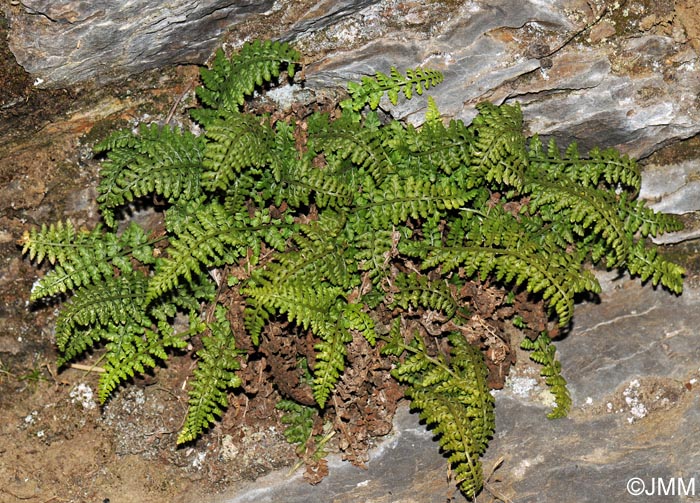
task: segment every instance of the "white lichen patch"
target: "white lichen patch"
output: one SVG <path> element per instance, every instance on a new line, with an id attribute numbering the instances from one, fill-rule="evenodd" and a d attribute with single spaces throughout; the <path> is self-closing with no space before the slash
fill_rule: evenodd
<path id="1" fill-rule="evenodd" d="M 513 475 L 515 479 L 520 480 L 524 479 L 531 468 L 540 464 L 544 461 L 544 457 L 540 454 L 534 458 L 521 460 L 518 464 L 513 470 Z"/>
<path id="2" fill-rule="evenodd" d="M 532 393 L 537 389 L 538 383 L 536 379 L 531 377 L 513 375 L 507 378 L 505 386 L 508 389 L 515 395 L 519 397 L 526 398 L 530 397 Z"/>
<path id="3" fill-rule="evenodd" d="M 24 419 L 25 424 L 27 425 L 31 425 L 35 423 L 37 419 L 38 413 L 38 411 L 32 411 L 31 413 L 27 415 Z"/>
<path id="4" fill-rule="evenodd" d="M 92 388 L 88 384 L 80 383 L 70 391 L 69 395 L 71 399 L 71 403 L 77 403 L 81 405 L 83 409 L 89 410 L 94 409 L 97 405 Z"/>
<path id="5" fill-rule="evenodd" d="M 648 412 L 647 408 L 644 403 L 642 403 L 640 395 L 640 384 L 639 380 L 635 379 L 630 382 L 628 386 L 623 392 L 624 399 L 630 415 L 627 417 L 627 421 L 631 423 L 646 416 Z"/>
<path id="6" fill-rule="evenodd" d="M 275 88 L 267 92 L 265 97 L 275 103 L 280 110 L 290 110 L 296 99 L 296 93 L 301 92 L 301 87 L 295 84 L 293 85 L 286 85 Z"/>
<path id="7" fill-rule="evenodd" d="M 220 454 L 221 458 L 225 461 L 234 461 L 238 456 L 240 451 L 239 448 L 234 441 L 232 436 L 227 434 L 223 436 L 221 443 Z"/>
<path id="8" fill-rule="evenodd" d="M 653 377 L 642 377 L 633 379 L 619 388 L 600 405 L 594 405 L 590 410 L 594 412 L 613 414 L 621 416 L 626 423 L 631 424 L 648 417 L 656 412 L 667 411 L 677 406 L 683 399 L 683 395 L 687 390 L 683 382 L 674 379 Z"/>
<path id="9" fill-rule="evenodd" d="M 192 460 L 191 466 L 196 469 L 199 470 L 203 467 L 207 452 L 197 452 L 194 457 L 193 462 Z"/>
<path id="10" fill-rule="evenodd" d="M 537 400 L 548 407 L 553 408 L 557 405 L 556 397 L 549 388 L 545 388 L 540 390 L 537 394 Z"/>

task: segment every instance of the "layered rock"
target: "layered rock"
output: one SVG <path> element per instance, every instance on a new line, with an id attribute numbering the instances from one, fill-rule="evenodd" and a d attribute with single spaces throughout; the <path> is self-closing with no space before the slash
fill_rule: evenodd
<path id="1" fill-rule="evenodd" d="M 37 85 L 56 87 L 92 80 L 104 82 L 175 63 L 204 63 L 228 29 L 228 43 L 235 46 L 250 38 L 279 38 L 293 41 L 308 58 L 307 85 L 314 87 L 338 84 L 378 71 L 388 72 L 392 65 L 400 68 L 427 66 L 444 71 L 446 81 L 433 93 L 444 115 L 470 121 L 478 101 L 522 102 L 529 130 L 566 142 L 578 141 L 584 151 L 594 145 L 618 147 L 635 157 L 644 157 L 664 145 L 700 132 L 700 112 L 696 102 L 700 91 L 700 65 L 698 59 L 700 10 L 691 0 L 621 3 L 557 0 L 545 3 L 534 0 L 495 0 L 448 2 L 380 0 L 312 1 L 234 0 L 178 1 L 154 7 L 144 0 L 98 1 L 93 2 L 25 0 L 22 9 L 7 9 L 12 26 L 10 45 L 21 64 L 36 77 Z M 393 108 L 394 114 L 420 124 L 425 102 L 416 99 Z"/>
<path id="2" fill-rule="evenodd" d="M 241 22 L 249 16 L 264 12 L 272 6 L 274 0 L 204 0 L 195 2 L 178 0 L 165 3 L 142 0 L 98 0 L 90 1 L 68 0 L 23 0 L 21 11 L 7 9 L 12 28 L 9 44 L 19 63 L 29 72 L 36 75 L 36 86 L 56 87 L 72 85 L 87 81 L 108 82 L 147 70 L 172 64 L 203 63 L 217 46 L 224 31 Z"/>

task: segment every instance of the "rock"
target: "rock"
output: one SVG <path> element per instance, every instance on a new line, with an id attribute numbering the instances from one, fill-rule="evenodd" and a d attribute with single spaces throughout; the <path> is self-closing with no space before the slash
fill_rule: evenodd
<path id="1" fill-rule="evenodd" d="M 460 503 L 468 501 L 449 480 L 446 462 L 439 452 L 437 443 L 432 439 L 433 435 L 420 423 L 416 414 L 409 413 L 407 406 L 402 406 L 397 411 L 394 421 L 394 432 L 382 440 L 373 452 L 366 469 L 358 468 L 333 456 L 329 460 L 329 475 L 316 486 L 312 486 L 302 478 L 303 468 L 293 475 L 286 471 L 277 471 L 252 483 L 241 486 L 214 499 L 211 503 L 272 503 L 343 502 L 440 503 L 447 501 Z"/>
<path id="2" fill-rule="evenodd" d="M 682 215 L 685 227 L 681 231 L 669 233 L 653 238 L 654 242 L 658 244 L 668 244 L 679 243 L 700 237 L 700 221 L 696 216 L 700 210 L 700 138 L 697 137 L 678 144 L 675 148 L 663 149 L 643 163 L 642 183 L 639 198 L 646 200 L 648 206 L 656 211 L 661 212 Z"/>
<path id="3" fill-rule="evenodd" d="M 120 1 L 98 0 L 89 2 L 70 0 L 57 1 L 43 0 L 23 0 L 23 12 L 8 11 L 12 29 L 9 44 L 19 63 L 36 78 L 36 85 L 40 87 L 61 87 L 92 80 L 103 83 L 162 66 L 187 63 L 204 63 L 218 44 L 224 30 L 252 15 L 267 11 L 273 4 L 273 0 L 205 0 L 197 2 L 178 0 L 166 4 L 137 0 Z"/>
<path id="4" fill-rule="evenodd" d="M 292 41 L 305 55 L 307 86 L 317 88 L 359 79 L 362 75 L 425 65 L 445 72 L 445 82 L 432 92 L 444 116 L 471 121 L 478 101 L 521 102 L 529 133 L 557 139 L 562 146 L 577 140 L 583 153 L 594 146 L 614 146 L 639 159 L 665 145 L 700 132 L 700 111 L 695 103 L 700 91 L 700 66 L 697 53 L 700 15 L 693 0 L 604 4 L 575 0 L 556 0 L 544 3 L 536 0 L 486 0 L 478 2 L 367 0 L 306 0 L 297 3 L 285 0 L 170 2 L 167 8 L 133 0 L 118 6 L 103 0 L 94 2 L 27 0 L 23 11 L 9 9 L 12 26 L 10 44 L 19 62 L 44 86 L 62 86 L 93 79 L 102 82 L 173 63 L 204 63 L 226 29 L 228 45 L 237 46 L 249 38 L 278 38 Z M 426 101 L 415 99 L 389 108 L 397 116 L 421 124 Z"/>
<path id="5" fill-rule="evenodd" d="M 402 2 L 402 9 L 390 9 L 387 1 L 370 6 L 323 30 L 298 35 L 295 40 L 307 54 L 323 53 L 308 69 L 308 84 L 317 88 L 379 71 L 388 72 L 392 65 L 401 68 L 425 66 L 443 70 L 446 80 L 433 93 L 442 114 L 469 122 L 475 114 L 474 105 L 480 101 L 521 102 L 529 133 L 556 138 L 562 146 L 577 140 L 583 153 L 595 146 L 615 146 L 638 159 L 671 142 L 692 136 L 700 130 L 700 112 L 694 104 L 700 88 L 698 56 L 685 33 L 695 26 L 681 24 L 667 4 L 633 7 L 611 6 L 593 13 L 585 2 L 560 0 L 544 4 L 536 1 L 502 0 L 451 4 L 449 9 L 442 3 Z M 418 99 L 388 107 L 395 115 L 421 124 L 426 102 Z M 653 23 L 645 30 L 640 29 L 640 18 L 653 12 L 672 18 L 668 25 Z M 677 7 L 692 9 L 689 2 L 679 1 Z M 409 21 L 418 17 L 420 11 L 418 27 Z"/>
<path id="6" fill-rule="evenodd" d="M 700 321 L 700 290 L 690 284 L 680 298 L 630 279 L 605 275 L 600 301 L 578 305 L 571 334 L 556 343 L 564 374 L 575 402 L 569 418 L 548 421 L 545 416 L 547 410 L 530 397 L 518 396 L 507 388 L 498 393 L 496 434 L 484 459 L 484 465 L 488 467 L 503 459 L 494 476 L 493 492 L 523 503 L 547 501 L 604 502 L 634 502 L 643 497 L 632 493 L 642 488 L 648 501 L 661 501 L 664 494 L 659 486 L 674 486 L 674 496 L 684 496 L 683 487 L 696 484 L 700 442 L 696 433 L 700 427 L 700 398 L 697 393 L 699 351 L 695 327 Z M 690 495 L 700 493 L 700 486 L 695 486 Z M 530 396 L 538 396 L 536 387 Z"/>

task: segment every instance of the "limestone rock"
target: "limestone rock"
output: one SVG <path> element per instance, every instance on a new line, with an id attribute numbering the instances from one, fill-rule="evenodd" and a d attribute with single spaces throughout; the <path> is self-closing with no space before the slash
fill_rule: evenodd
<path id="1" fill-rule="evenodd" d="M 155 7 L 142 0 L 80 2 L 72 1 L 25 0 L 23 11 L 11 10 L 12 33 L 9 41 L 18 60 L 44 86 L 62 86 L 92 79 L 102 82 L 174 63 L 204 63 L 226 29 L 229 44 L 235 46 L 250 38 L 278 38 L 292 41 L 307 57 L 306 83 L 311 88 L 343 83 L 377 71 L 388 72 L 392 65 L 401 68 L 428 66 L 445 72 L 445 82 L 432 93 L 445 116 L 471 121 L 478 101 L 521 102 L 529 132 L 555 138 L 563 145 L 576 140 L 584 153 L 594 146 L 614 146 L 635 157 L 644 157 L 664 145 L 700 132 L 700 111 L 696 101 L 700 91 L 700 62 L 697 51 L 700 14 L 694 0 L 670 2 L 587 2 L 583 0 L 492 0 L 449 2 L 445 1 L 347 0 L 338 3 L 325 0 L 234 0 L 178 1 Z M 395 115 L 420 124 L 425 108 L 425 100 L 415 99 L 391 108 Z"/>
<path id="2" fill-rule="evenodd" d="M 608 274 L 601 278 L 603 291 L 598 302 L 578 305 L 571 334 L 555 343 L 574 403 L 570 417 L 549 421 L 545 416 L 548 409 L 539 405 L 531 397 L 518 396 L 507 388 L 498 393 L 496 433 L 483 463 L 487 468 L 502 460 L 490 489 L 507 501 L 529 502 L 562 501 L 600 503 L 612 501 L 632 503 L 641 499 L 687 501 L 680 496 L 697 494 L 697 487 L 687 494 L 677 484 L 696 485 L 699 441 L 696 433 L 700 427 L 699 398 L 697 393 L 698 371 L 697 327 L 700 292 L 694 284 L 688 284 L 682 296 L 677 297 L 660 288 L 640 285 L 639 281 Z M 674 484 L 675 499 L 658 487 L 659 480 L 665 485 Z M 479 501 L 490 501 L 487 493 Z"/>
<path id="3" fill-rule="evenodd" d="M 329 475 L 316 485 L 312 486 L 302 476 L 303 468 L 292 474 L 287 470 L 274 472 L 252 483 L 232 488 L 211 501 L 211 503 L 291 503 L 324 502 L 349 503 L 363 502 L 372 503 L 464 503 L 468 501 L 458 490 L 450 478 L 446 460 L 441 454 L 432 433 L 419 421 L 418 414 L 409 412 L 407 406 L 400 406 L 396 413 L 393 433 L 379 440 L 379 445 L 374 449 L 365 469 L 341 461 L 338 456 L 328 456 Z"/>
<path id="4" fill-rule="evenodd" d="M 673 141 L 695 135 L 700 129 L 700 111 L 695 103 L 700 89 L 700 68 L 694 35 L 697 29 L 686 13 L 699 10 L 687 0 L 676 2 L 676 12 L 668 2 L 622 6 L 603 6 L 594 11 L 583 1 L 560 0 L 544 3 L 532 0 L 495 0 L 491 1 L 446 3 L 402 2 L 400 9 L 388 1 L 369 6 L 324 29 L 298 35 L 295 39 L 305 53 L 324 55 L 311 64 L 307 73 L 311 87 L 341 82 L 378 71 L 388 72 L 392 65 L 399 68 L 426 66 L 444 71 L 446 81 L 433 93 L 443 115 L 470 121 L 478 101 L 521 102 L 529 131 L 557 139 L 562 146 L 576 140 L 584 153 L 594 146 L 614 146 L 639 159 Z M 415 99 L 391 108 L 394 114 L 420 124 L 426 103 Z"/>
<path id="5" fill-rule="evenodd" d="M 197 2 L 178 0 L 165 3 L 142 0 L 97 0 L 91 1 L 65 0 L 23 0 L 23 12 L 8 11 L 12 29 L 9 44 L 19 63 L 30 73 L 36 75 L 36 86 L 57 87 L 93 80 L 103 83 L 147 70 L 172 64 L 205 62 L 217 45 L 224 30 L 252 15 L 266 11 L 272 6 L 274 0 L 204 0 Z"/>

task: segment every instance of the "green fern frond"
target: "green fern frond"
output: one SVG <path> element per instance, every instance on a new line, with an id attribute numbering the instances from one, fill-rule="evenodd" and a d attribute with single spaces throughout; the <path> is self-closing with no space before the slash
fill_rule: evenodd
<path id="1" fill-rule="evenodd" d="M 418 68 L 406 70 L 406 76 L 402 75 L 395 67 L 391 67 L 389 76 L 379 71 L 373 77 L 363 77 L 360 83 L 350 82 L 348 86 L 352 110 L 360 110 L 368 105 L 372 111 L 377 108 L 382 97 L 386 94 L 392 104 L 397 105 L 399 94 L 403 93 L 407 99 L 411 99 L 414 92 L 421 96 L 424 91 L 439 84 L 444 79 L 441 72 L 433 70 Z"/>
<path id="2" fill-rule="evenodd" d="M 288 319 L 304 329 L 311 329 L 314 334 L 322 340 L 315 345 L 316 353 L 316 363 L 314 367 L 314 380 L 312 385 L 314 397 L 322 409 L 345 366 L 346 344 L 352 340 L 352 336 L 341 320 L 343 289 L 326 282 L 315 283 L 304 281 L 293 281 L 289 278 L 283 282 L 273 282 L 258 275 L 242 291 L 248 298 L 248 307 L 246 317 L 247 328 L 252 329 L 255 336 L 254 341 L 258 340 L 260 329 L 271 313 L 277 312 L 286 314 Z M 345 325 L 351 325 L 353 319 L 351 314 L 345 321 Z"/>
<path id="3" fill-rule="evenodd" d="M 459 227 L 467 232 L 463 245 L 425 247 L 427 254 L 423 264 L 426 269 L 440 265 L 444 273 L 461 267 L 468 278 L 477 274 L 483 279 L 492 276 L 506 284 L 526 285 L 528 291 L 540 294 L 557 314 L 560 325 L 566 325 L 572 318 L 575 294 L 585 292 L 599 293 L 600 285 L 591 272 L 583 268 L 583 259 L 580 254 L 558 248 L 552 242 L 532 239 L 522 233 L 520 222 L 511 214 L 496 206 L 485 215 L 471 216 L 467 227 Z"/>
<path id="4" fill-rule="evenodd" d="M 344 329 L 351 330 L 355 330 L 361 333 L 366 340 L 373 346 L 376 344 L 377 334 L 375 328 L 375 323 L 368 313 L 363 310 L 363 306 L 360 304 L 351 304 L 353 303 L 345 305 L 342 311 L 342 324 Z"/>
<path id="5" fill-rule="evenodd" d="M 405 133 L 400 136 L 401 141 L 405 142 L 406 155 L 402 156 L 411 160 L 415 159 L 416 163 L 422 166 L 429 165 L 436 172 L 440 171 L 450 175 L 452 182 L 465 189 L 469 189 L 481 182 L 478 174 L 471 172 L 472 156 L 471 144 L 474 140 L 473 129 L 460 121 L 451 120 L 447 127 L 438 121 L 425 124 L 417 131 L 412 126 L 408 126 Z M 397 149 L 401 149 L 401 145 L 396 145 Z"/>
<path id="6" fill-rule="evenodd" d="M 23 247 L 22 254 L 29 254 L 29 259 L 34 260 L 39 264 L 46 258 L 52 265 L 56 263 L 61 264 L 69 260 L 74 252 L 93 241 L 98 247 L 101 235 L 100 229 L 80 232 L 80 241 L 76 242 L 76 230 L 71 220 L 48 225 L 42 224 L 40 229 L 33 228 L 25 231 L 20 243 Z"/>
<path id="7" fill-rule="evenodd" d="M 241 171 L 250 168 L 260 168 L 270 163 L 270 145 L 269 140 L 273 135 L 272 129 L 266 122 L 255 116 L 241 113 L 237 111 L 227 111 L 208 125 L 205 134 L 209 140 L 206 144 L 203 156 L 203 184 L 207 190 L 225 189 L 238 175 Z"/>
<path id="8" fill-rule="evenodd" d="M 436 212 L 456 209 L 464 205 L 470 195 L 449 184 L 435 184 L 427 180 L 411 177 L 401 178 L 397 176 L 390 176 L 379 188 L 368 195 L 370 199 L 367 203 L 357 207 L 358 216 L 368 221 L 376 229 L 386 228 L 389 224 L 397 225 L 406 221 L 410 218 L 418 219 L 432 217 Z"/>
<path id="9" fill-rule="evenodd" d="M 575 295 L 586 291 L 597 293 L 601 290 L 599 284 L 591 272 L 583 269 L 574 256 L 559 252 L 542 253 L 534 242 L 527 246 L 522 246 L 517 250 L 472 246 L 436 248 L 430 252 L 423 265 L 426 268 L 442 265 L 442 270 L 446 272 L 463 266 L 466 276 L 472 276 L 477 273 L 484 279 L 493 273 L 496 279 L 506 284 L 526 285 L 528 291 L 540 294 L 556 312 L 562 326 L 567 325 L 573 315 Z"/>
<path id="10" fill-rule="evenodd" d="M 470 146 L 471 168 L 476 171 L 476 176 L 482 177 L 487 182 L 520 190 L 523 184 L 524 174 L 527 168 L 529 160 L 522 131 L 522 115 L 519 105 L 503 105 L 499 107 L 487 102 L 477 104 L 478 114 L 473 121 L 471 129 L 474 135 L 474 139 Z"/>
<path id="11" fill-rule="evenodd" d="M 345 219 L 338 215 L 326 211 L 319 220 L 306 225 L 297 226 L 297 232 L 291 239 L 295 246 L 269 264 L 263 274 L 267 281 L 277 285 L 293 282 L 299 284 L 308 284 L 321 281 L 341 288 L 346 291 L 357 284 L 357 279 L 354 274 L 356 270 L 355 265 L 348 255 L 347 244 L 342 235 L 345 224 Z"/>
<path id="12" fill-rule="evenodd" d="M 638 233 L 643 237 L 656 237 L 665 233 L 678 231 L 683 229 L 683 223 L 676 215 L 659 213 L 647 207 L 645 200 L 632 200 L 624 193 L 620 195 L 619 203 L 619 211 L 620 217 L 624 222 L 625 231 L 630 235 Z"/>
<path id="13" fill-rule="evenodd" d="M 606 258 L 608 267 L 616 267 L 624 261 L 631 243 L 623 221 L 618 214 L 617 204 L 612 194 L 589 187 L 573 184 L 569 181 L 550 181 L 540 178 L 528 180 L 525 190 L 531 196 L 527 209 L 530 213 L 539 213 L 545 220 L 568 220 L 573 226 L 574 231 L 580 236 L 584 237 L 589 234 L 593 234 L 604 240 L 608 251 Z"/>
<path id="14" fill-rule="evenodd" d="M 244 313 L 244 324 L 247 332 L 255 346 L 258 346 L 260 342 L 260 337 L 265 326 L 270 319 L 270 315 L 274 313 L 274 309 L 262 304 L 249 302 L 246 306 Z"/>
<path id="15" fill-rule="evenodd" d="M 200 207 L 198 212 L 194 214 L 187 227 L 171 241 L 168 250 L 168 256 L 159 263 L 149 285 L 146 299 L 147 303 L 177 286 L 181 277 L 191 282 L 202 274 L 206 268 L 232 262 L 237 254 L 231 245 L 242 245 L 246 236 L 243 228 L 240 233 L 234 231 L 235 222 L 220 204 L 213 203 Z"/>
<path id="16" fill-rule="evenodd" d="M 203 85 L 196 89 L 197 95 L 204 104 L 210 108 L 217 110 L 236 111 L 244 102 L 245 97 L 251 95 L 257 86 L 261 86 L 279 76 L 280 72 L 285 68 L 291 79 L 295 73 L 295 64 L 300 60 L 300 54 L 287 43 L 275 41 L 256 41 L 244 43 L 239 52 L 227 58 L 221 49 L 217 50 L 211 69 L 204 68 L 200 69 Z M 193 110 L 193 117 L 204 124 L 208 125 L 207 119 Z"/>
<path id="17" fill-rule="evenodd" d="M 24 254 L 29 254 L 29 258 L 40 264 L 45 258 L 55 267 L 45 277 L 35 283 L 31 293 L 31 300 L 35 300 L 67 291 L 83 285 L 87 285 L 113 275 L 113 269 L 110 263 L 110 254 L 115 251 L 119 252 L 118 240 L 115 234 L 106 234 L 98 227 L 91 231 L 77 231 L 69 220 L 48 226 L 42 225 L 41 229 L 32 229 L 25 232 L 21 242 Z"/>
<path id="18" fill-rule="evenodd" d="M 114 210 L 144 195 L 155 194 L 162 196 L 170 202 L 182 197 L 188 199 L 196 198 L 200 193 L 200 180 L 205 142 L 203 138 L 173 127 L 154 124 L 148 125 L 142 124 L 138 130 L 138 134 L 133 134 L 128 130 L 119 131 L 96 145 L 94 149 L 97 153 L 108 151 L 107 159 L 102 163 L 100 174 L 101 180 L 97 188 L 98 194 L 97 201 L 106 223 L 111 227 L 115 226 Z M 131 138 L 126 138 L 128 134 L 132 134 Z"/>
<path id="19" fill-rule="evenodd" d="M 378 117 L 375 112 L 370 112 L 361 120 L 357 120 L 352 116 L 344 112 L 340 119 L 330 121 L 327 114 L 315 114 L 309 121 L 309 133 L 308 148 L 314 152 L 322 152 L 328 164 L 334 172 L 342 171 L 347 161 L 357 168 L 351 172 L 354 178 L 350 178 L 349 182 L 356 186 L 360 183 L 356 180 L 364 174 L 370 175 L 375 182 L 380 182 L 389 174 L 395 172 L 394 160 L 391 155 Z"/>
<path id="20" fill-rule="evenodd" d="M 129 275 L 122 275 L 105 279 L 100 283 L 79 288 L 70 300 L 62 308 L 56 322 L 56 340 L 58 348 L 63 354 L 64 361 L 77 355 L 76 348 L 82 350 L 92 344 L 71 340 L 75 338 L 88 337 L 92 343 L 92 337 L 89 333 L 89 327 L 99 326 L 103 327 L 112 324 L 119 326 L 131 323 L 142 326 L 149 326 L 151 322 L 146 313 L 144 302 L 148 279 L 143 273 L 136 271 Z"/>
<path id="21" fill-rule="evenodd" d="M 343 290 L 327 283 L 311 284 L 306 283 L 290 282 L 280 284 L 266 282 L 258 286 L 252 282 L 244 288 L 244 294 L 249 297 L 249 303 L 255 310 L 256 306 L 264 306 L 267 311 L 285 313 L 289 319 L 305 329 L 311 328 L 316 334 L 334 332 L 336 320 L 330 316 L 330 310 L 336 303 L 336 299 L 343 294 Z"/>
<path id="22" fill-rule="evenodd" d="M 463 376 L 467 379 L 459 379 L 455 382 L 449 381 L 443 385 L 437 386 L 436 390 L 458 393 L 471 393 L 471 401 L 467 407 L 467 415 L 470 419 L 471 431 L 476 443 L 479 447 L 479 455 L 485 453 L 489 441 L 495 430 L 495 418 L 494 414 L 495 400 L 487 383 L 488 370 L 485 363 L 483 355 L 479 348 L 469 343 L 463 335 L 454 332 L 447 335 L 452 348 L 450 366 L 458 371 L 459 375 Z"/>
<path id="23" fill-rule="evenodd" d="M 323 409 L 341 374 L 345 369 L 345 359 L 347 352 L 346 344 L 352 341 L 352 335 L 338 324 L 327 323 L 322 329 L 318 329 L 314 332 L 321 337 L 321 341 L 314 345 L 316 352 L 316 361 L 313 370 L 314 379 L 312 385 L 314 398 L 321 409 Z"/>
<path id="24" fill-rule="evenodd" d="M 448 318 L 452 318 L 461 308 L 450 289 L 446 281 L 442 280 L 437 281 L 431 280 L 426 276 L 414 273 L 408 274 L 399 273 L 396 277 L 393 287 L 398 290 L 392 295 L 393 299 L 392 306 L 398 306 L 406 310 L 411 306 L 416 307 L 421 307 L 443 312 Z"/>
<path id="25" fill-rule="evenodd" d="M 132 377 L 137 373 L 144 373 L 147 367 L 154 368 L 159 360 L 164 362 L 167 358 L 166 347 L 183 347 L 183 341 L 174 337 L 165 336 L 140 325 L 128 323 L 118 325 L 110 324 L 104 331 L 102 339 L 108 341 L 105 347 L 105 362 L 103 366 L 104 372 L 100 375 L 98 390 L 98 396 L 100 403 L 104 403 L 113 390 L 121 383 Z"/>
<path id="26" fill-rule="evenodd" d="M 448 337 L 452 348 L 449 364 L 443 356 L 431 357 L 425 353 L 424 343 L 403 347 L 413 353 L 392 372 L 397 379 L 408 384 L 406 394 L 411 400 L 411 407 L 420 411 L 420 416 L 434 431 L 442 448 L 447 452 L 458 484 L 467 497 L 473 498 L 483 487 L 483 475 L 479 458 L 483 453 L 495 429 L 494 399 L 485 383 L 488 371 L 480 351 L 469 344 L 461 334 L 453 333 Z"/>
<path id="27" fill-rule="evenodd" d="M 555 398 L 556 405 L 552 411 L 548 414 L 548 418 L 552 419 L 566 417 L 571 407 L 572 401 L 567 385 L 566 381 L 561 374 L 561 363 L 555 358 L 556 349 L 551 340 L 544 331 L 533 341 L 527 338 L 523 339 L 521 344 L 521 348 L 531 351 L 530 358 L 534 361 L 542 365 L 541 374 Z"/>
<path id="28" fill-rule="evenodd" d="M 208 324 L 209 332 L 202 337 L 203 348 L 197 352 L 198 361 L 188 393 L 189 397 L 189 406 L 185 422 L 177 438 L 177 444 L 189 442 L 195 439 L 220 416 L 228 405 L 227 391 L 231 389 L 238 387 L 243 383 L 235 373 L 240 367 L 240 352 L 236 347 L 236 341 L 230 325 L 226 317 L 226 309 L 222 306 L 217 304 L 214 313 L 214 320 Z"/>
<path id="29" fill-rule="evenodd" d="M 395 238 L 401 239 L 401 233 L 397 231 L 389 229 L 376 229 L 368 224 L 361 227 L 353 225 L 353 230 L 356 234 L 353 237 L 353 243 L 356 248 L 353 256 L 357 264 L 358 269 L 367 272 L 369 278 L 376 284 L 380 283 L 381 278 L 385 276 L 389 268 L 392 254 L 392 246 Z"/>
<path id="30" fill-rule="evenodd" d="M 275 408 L 284 412 L 280 422 L 287 425 L 284 431 L 284 435 L 289 443 L 298 445 L 298 449 L 303 449 L 311 437 L 313 430 L 314 422 L 314 418 L 318 416 L 318 412 L 316 408 L 303 405 L 291 400 L 282 399 L 276 404 Z"/>
<path id="31" fill-rule="evenodd" d="M 269 195 L 277 205 L 285 203 L 295 208 L 304 207 L 313 202 L 320 208 L 344 208 L 351 204 L 357 189 L 342 170 L 329 167 L 322 169 L 313 166 L 310 159 L 306 156 L 300 159 L 290 158 L 275 165 L 279 168 L 279 181 L 270 185 Z"/>
<path id="32" fill-rule="evenodd" d="M 569 145 L 562 156 L 554 140 L 550 140 L 546 152 L 538 136 L 534 136 L 530 141 L 529 148 L 530 169 L 539 173 L 545 173 L 552 178 L 588 187 L 602 188 L 617 190 L 623 187 L 637 194 L 641 185 L 641 175 L 637 163 L 613 149 L 602 150 L 595 148 L 590 151 L 587 158 L 580 158 L 577 145 L 573 143 Z"/>
<path id="33" fill-rule="evenodd" d="M 386 355 L 392 355 L 398 357 L 404 353 L 407 343 L 404 339 L 404 334 L 401 325 L 401 317 L 396 317 L 392 322 L 390 328 L 389 333 L 381 338 L 384 343 L 381 349 L 381 354 Z"/>
<path id="34" fill-rule="evenodd" d="M 683 277 L 686 273 L 685 268 L 664 258 L 655 248 L 648 248 L 643 241 L 639 241 L 632 246 L 626 259 L 626 266 L 632 276 L 639 276 L 642 281 L 649 281 L 655 286 L 660 283 L 672 292 L 681 295 L 683 288 Z"/>
<path id="35" fill-rule="evenodd" d="M 112 277 L 117 269 L 127 275 L 134 269 L 130 257 L 137 259 L 143 264 L 153 263 L 153 249 L 143 229 L 134 223 L 130 224 L 121 235 L 104 231 L 99 225 L 93 231 L 76 231 L 69 220 L 65 224 L 61 222 L 25 232 L 22 241 L 24 248 L 23 252 L 40 262 L 46 257 L 55 267 L 34 285 L 30 299 L 34 300 L 66 292 L 82 286 L 98 284 L 106 278 Z"/>

